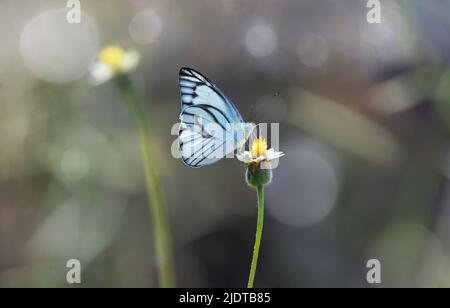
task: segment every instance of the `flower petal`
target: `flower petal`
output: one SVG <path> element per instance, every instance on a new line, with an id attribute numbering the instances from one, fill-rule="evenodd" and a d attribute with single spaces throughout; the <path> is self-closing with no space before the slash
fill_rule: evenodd
<path id="1" fill-rule="evenodd" d="M 276 151 L 272 148 L 268 150 L 268 158 L 269 162 L 271 160 L 277 159 L 285 155 L 283 152 L 280 152 Z"/>
<path id="2" fill-rule="evenodd" d="M 258 163 L 259 162 L 266 160 L 266 157 L 263 155 L 262 155 L 254 159 L 253 160 L 253 161 Z"/>
<path id="3" fill-rule="evenodd" d="M 126 51 L 122 59 L 121 68 L 122 72 L 126 73 L 131 71 L 135 69 L 138 65 L 140 60 L 140 56 L 139 52 L 133 49 Z"/>
<path id="4" fill-rule="evenodd" d="M 101 62 L 97 62 L 92 65 L 92 66 L 90 70 L 90 76 L 89 81 L 93 86 L 99 85 L 111 79 L 114 75 L 114 73 L 112 69 L 107 65 Z"/>
<path id="5" fill-rule="evenodd" d="M 252 160 L 252 156 L 250 152 L 248 151 L 243 151 L 245 152 L 237 153 L 237 156 L 236 154 L 237 159 L 245 163 L 250 163 Z"/>

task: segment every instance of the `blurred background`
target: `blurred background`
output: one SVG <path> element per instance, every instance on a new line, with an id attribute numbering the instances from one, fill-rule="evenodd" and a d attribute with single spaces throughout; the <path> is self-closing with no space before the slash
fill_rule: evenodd
<path id="1" fill-rule="evenodd" d="M 244 164 L 228 159 L 201 169 L 190 169 L 171 156 L 170 149 L 176 138 L 170 131 L 180 112 L 178 68 L 188 65 L 206 74 L 233 100 L 247 121 L 280 123 L 280 149 L 286 153 L 274 173 L 274 181 L 266 190 L 266 222 L 256 283 L 257 287 L 368 287 L 366 261 L 375 258 L 381 260 L 383 287 L 450 287 L 450 1 L 440 0 L 381 0 L 381 24 L 368 24 L 366 0 L 236 1 L 206 1 L 82 0 L 82 24 L 71 25 L 66 22 L 66 0 L 4 0 L 0 1 L 0 233 L 0 287 L 66 287 L 66 260 L 74 258 L 81 260 L 83 287 L 157 287 L 151 227 L 138 141 L 126 106 L 112 82 L 93 88 L 87 81 L 87 72 L 100 47 L 113 43 L 139 50 L 143 60 L 132 77 L 149 113 L 154 148 L 167 197 L 176 264 L 177 284 L 181 287 L 244 287 L 247 281 L 256 224 L 256 194 L 244 184 Z"/>

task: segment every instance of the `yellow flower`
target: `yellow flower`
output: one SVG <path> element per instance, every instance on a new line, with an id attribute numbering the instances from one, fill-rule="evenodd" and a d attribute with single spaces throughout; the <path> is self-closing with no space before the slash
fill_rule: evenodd
<path id="1" fill-rule="evenodd" d="M 100 61 L 107 65 L 114 71 L 120 71 L 122 66 L 122 61 L 125 53 L 124 49 L 118 46 L 109 46 L 100 51 L 99 60 Z"/>
<path id="2" fill-rule="evenodd" d="M 266 159 L 268 159 L 267 144 L 266 140 L 258 138 L 253 142 L 251 152 L 253 160 L 254 159 L 255 159 L 262 156 Z"/>
<path id="3" fill-rule="evenodd" d="M 121 46 L 111 45 L 102 49 L 99 53 L 97 61 L 92 66 L 90 71 L 91 83 L 97 85 L 106 82 L 114 77 L 119 74 L 126 74 L 132 71 L 136 68 L 139 63 L 140 57 L 139 53 L 135 50 L 132 49 L 128 50 L 124 50 Z"/>
<path id="4" fill-rule="evenodd" d="M 259 138 L 254 140 L 251 146 L 251 151 L 244 151 L 237 154 L 237 159 L 249 165 L 258 165 L 261 163 L 266 163 L 264 168 L 268 168 L 270 165 L 270 161 L 277 159 L 285 155 L 283 152 L 276 151 L 272 148 L 268 149 L 267 140 Z"/>

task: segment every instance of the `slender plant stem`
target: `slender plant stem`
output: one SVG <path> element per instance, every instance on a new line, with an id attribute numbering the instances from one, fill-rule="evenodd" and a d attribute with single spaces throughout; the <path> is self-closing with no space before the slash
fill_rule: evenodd
<path id="1" fill-rule="evenodd" d="M 253 288 L 254 281 L 257 268 L 259 253 L 262 235 L 264 220 L 264 187 L 261 185 L 256 188 L 257 192 L 258 212 L 258 218 L 256 234 L 253 256 L 250 273 L 248 284 L 247 288 Z"/>
<path id="2" fill-rule="evenodd" d="M 121 76 L 122 78 L 118 80 L 118 84 L 134 118 L 139 136 L 142 158 L 143 159 L 147 190 L 149 198 L 150 211 L 152 212 L 154 233 L 154 238 L 160 286 L 164 288 L 173 288 L 175 285 L 172 250 L 171 248 L 169 224 L 167 218 L 165 200 L 155 162 L 151 148 L 151 140 L 146 116 L 140 102 L 139 98 L 133 88 L 130 80 L 125 76 Z"/>

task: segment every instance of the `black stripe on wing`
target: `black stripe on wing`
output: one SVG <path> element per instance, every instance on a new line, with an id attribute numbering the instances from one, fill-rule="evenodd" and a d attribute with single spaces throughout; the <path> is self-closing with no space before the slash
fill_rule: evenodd
<path id="1" fill-rule="evenodd" d="M 221 159 L 220 157 L 209 156 L 215 152 L 218 147 L 216 145 L 220 143 L 217 139 L 213 138 L 205 138 L 198 134 L 192 138 L 190 138 L 185 142 L 180 141 L 180 148 L 181 156 L 183 163 L 190 167 L 197 168 L 214 163 Z M 194 151 L 191 153 L 187 156 L 183 156 L 185 145 L 192 148 L 187 151 Z M 193 142 L 200 142 L 197 146 L 193 146 Z M 184 130 L 180 130 L 180 136 L 183 131 Z"/>
<path id="2" fill-rule="evenodd" d="M 226 140 L 221 143 L 216 143 L 208 149 L 209 151 L 207 154 L 203 153 L 203 157 L 200 156 L 193 160 L 191 166 L 197 167 L 201 167 L 207 165 L 211 163 L 219 160 L 223 157 L 225 156 L 225 154 L 221 156 L 220 157 L 220 158 L 213 156 L 209 156 L 212 155 L 220 148 L 226 143 Z M 206 159 L 211 160 L 206 163 L 204 163 Z"/>
<path id="3" fill-rule="evenodd" d="M 225 110 L 221 110 L 223 114 L 231 112 L 234 118 L 234 122 L 243 122 L 242 117 L 235 106 L 223 93 L 220 89 L 211 82 L 208 78 L 204 76 L 199 72 L 193 69 L 189 68 L 181 68 L 179 74 L 179 81 L 181 96 L 182 105 L 182 109 L 188 106 L 196 105 L 201 104 L 213 104 L 213 101 L 197 99 L 200 102 L 195 102 L 197 98 L 202 95 L 198 90 L 203 86 L 207 87 L 215 93 L 217 97 L 221 99 Z"/>
<path id="4" fill-rule="evenodd" d="M 226 131 L 231 132 L 230 120 L 225 113 L 219 109 L 213 106 L 201 104 L 186 107 L 181 113 L 179 118 L 181 122 L 188 124 L 204 126 L 215 124 L 219 125 L 222 129 Z"/>
<path id="5" fill-rule="evenodd" d="M 186 106 L 190 106 L 194 104 L 193 101 L 198 96 L 196 92 L 197 87 L 201 85 L 205 85 L 211 87 L 211 84 L 205 77 L 191 69 L 187 68 L 181 68 L 179 74 L 179 82 L 181 95 L 182 105 L 182 110 Z"/>
<path id="6" fill-rule="evenodd" d="M 216 122 L 214 114 L 207 109 L 197 106 L 193 106 L 185 109 L 180 116 L 182 122 L 179 133 L 179 149 L 183 162 L 190 167 L 199 167 L 213 163 L 221 159 L 223 157 L 215 157 L 215 154 L 221 145 L 225 143 L 228 132 Z M 199 119 L 206 124 L 215 124 L 211 127 L 200 124 Z M 227 126 L 231 129 L 230 125 Z"/>

